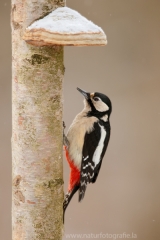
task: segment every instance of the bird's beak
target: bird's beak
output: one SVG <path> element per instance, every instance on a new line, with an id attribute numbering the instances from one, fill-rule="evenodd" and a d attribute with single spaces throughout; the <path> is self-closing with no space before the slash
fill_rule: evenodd
<path id="1" fill-rule="evenodd" d="M 77 90 L 84 96 L 86 100 L 89 100 L 90 98 L 90 93 L 86 92 L 81 89 L 77 87 Z"/>

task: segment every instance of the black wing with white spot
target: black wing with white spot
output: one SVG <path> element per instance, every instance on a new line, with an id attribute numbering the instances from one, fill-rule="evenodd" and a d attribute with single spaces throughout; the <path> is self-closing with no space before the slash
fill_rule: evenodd
<path id="1" fill-rule="evenodd" d="M 93 183 L 96 181 L 101 165 L 102 160 L 106 150 L 108 144 L 110 133 L 110 128 L 106 129 L 106 127 L 105 127 L 98 122 L 97 121 L 94 125 L 93 131 L 89 133 L 86 133 L 84 141 L 83 152 L 82 162 L 81 167 L 80 188 L 79 189 L 79 202 L 83 199 L 86 189 L 88 183 L 92 182 Z"/>

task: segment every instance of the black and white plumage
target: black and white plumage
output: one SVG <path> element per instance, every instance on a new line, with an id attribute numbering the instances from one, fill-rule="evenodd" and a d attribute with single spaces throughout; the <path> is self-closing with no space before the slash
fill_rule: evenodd
<path id="1" fill-rule="evenodd" d="M 69 187 L 64 203 L 64 212 L 66 208 L 75 192 L 79 189 L 79 201 L 81 201 L 84 197 L 86 189 L 88 183 L 94 183 L 97 179 L 101 166 L 103 158 L 107 148 L 110 137 L 110 116 L 112 109 L 112 105 L 110 99 L 106 95 L 97 92 L 93 93 L 88 93 L 78 88 L 76 89 L 85 97 L 84 102 L 84 108 L 82 112 L 77 115 L 70 127 L 67 134 L 67 138 L 69 145 L 65 149 L 66 153 L 66 157 L 70 166 L 71 172 L 70 178 Z"/>
<path id="2" fill-rule="evenodd" d="M 86 188 L 88 183 L 94 183 L 97 179 L 104 155 L 109 141 L 110 135 L 110 128 L 109 124 L 105 124 L 101 121 L 99 122 L 94 123 L 93 129 L 90 133 L 86 133 L 85 136 L 83 150 L 83 154 L 81 166 L 80 188 L 79 191 L 79 202 L 83 199 Z"/>

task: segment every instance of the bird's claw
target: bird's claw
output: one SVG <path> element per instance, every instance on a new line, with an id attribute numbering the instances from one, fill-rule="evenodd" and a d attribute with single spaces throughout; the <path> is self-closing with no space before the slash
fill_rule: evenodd
<path id="1" fill-rule="evenodd" d="M 69 145 L 69 142 L 64 132 L 64 130 L 66 127 L 64 120 L 63 122 L 63 145 L 67 147 L 68 149 Z"/>

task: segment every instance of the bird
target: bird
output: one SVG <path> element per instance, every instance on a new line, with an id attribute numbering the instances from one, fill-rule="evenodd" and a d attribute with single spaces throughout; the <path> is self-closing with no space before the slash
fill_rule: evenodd
<path id="1" fill-rule="evenodd" d="M 68 190 L 64 197 L 63 208 L 63 223 L 66 209 L 72 198 L 75 193 L 79 190 L 79 202 L 81 202 L 85 195 L 87 184 L 96 182 L 102 163 L 103 158 L 105 154 L 110 138 L 111 127 L 110 126 L 110 117 L 112 110 L 112 104 L 109 98 L 105 94 L 97 92 L 90 93 L 83 90 L 79 88 L 76 89 L 84 96 L 84 109 L 76 116 L 68 130 L 67 135 L 64 135 L 64 149 L 65 153 L 70 169 L 70 173 Z"/>

